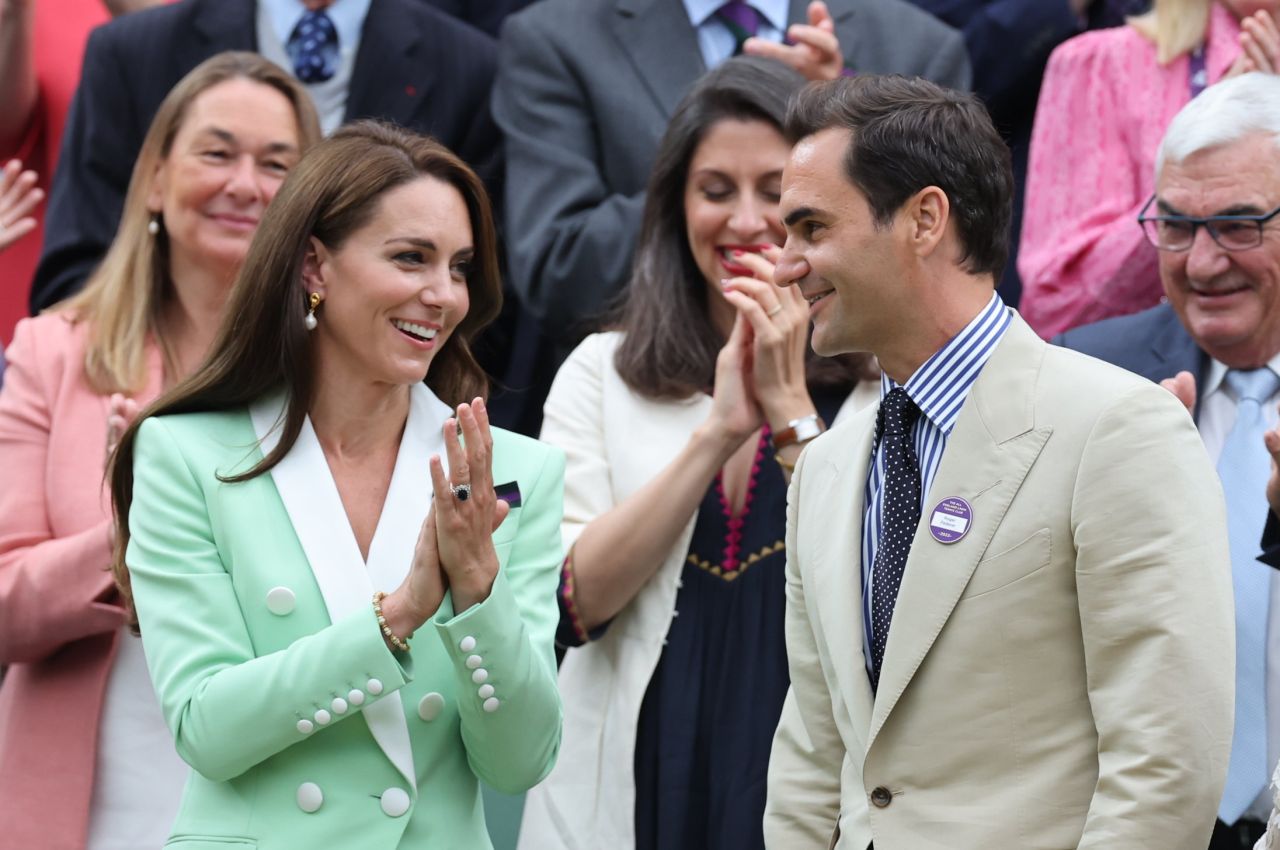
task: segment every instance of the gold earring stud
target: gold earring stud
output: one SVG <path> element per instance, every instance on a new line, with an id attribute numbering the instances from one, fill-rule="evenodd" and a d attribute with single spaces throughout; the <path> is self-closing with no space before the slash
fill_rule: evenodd
<path id="1" fill-rule="evenodd" d="M 311 292 L 308 299 L 309 308 L 304 320 L 304 325 L 308 331 L 314 331 L 318 324 L 318 320 L 316 316 L 316 310 L 324 298 L 317 292 Z"/>

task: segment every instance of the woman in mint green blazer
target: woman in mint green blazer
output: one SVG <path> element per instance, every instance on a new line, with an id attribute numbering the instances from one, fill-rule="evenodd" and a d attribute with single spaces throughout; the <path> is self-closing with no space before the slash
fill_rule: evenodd
<path id="1" fill-rule="evenodd" d="M 467 343 L 499 311 L 500 291 L 492 219 L 482 185 L 466 165 L 435 142 L 382 124 L 350 125 L 313 149 L 291 173 L 261 222 L 208 362 L 140 417 L 122 439 L 111 471 L 118 530 L 117 579 L 136 610 L 150 672 L 179 753 L 194 769 L 167 847 L 200 850 L 243 848 L 488 848 L 478 779 L 505 793 L 522 793 L 549 772 L 559 747 L 561 715 L 553 657 L 564 458 L 538 442 L 488 427 L 482 396 L 486 383 Z"/>

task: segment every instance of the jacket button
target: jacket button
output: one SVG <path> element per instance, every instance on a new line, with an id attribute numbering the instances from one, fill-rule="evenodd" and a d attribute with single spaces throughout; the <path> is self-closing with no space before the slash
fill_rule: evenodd
<path id="1" fill-rule="evenodd" d="M 890 805 L 893 795 L 888 789 L 882 786 L 878 786 L 871 792 L 870 799 L 873 805 L 879 808 L 884 808 Z"/>

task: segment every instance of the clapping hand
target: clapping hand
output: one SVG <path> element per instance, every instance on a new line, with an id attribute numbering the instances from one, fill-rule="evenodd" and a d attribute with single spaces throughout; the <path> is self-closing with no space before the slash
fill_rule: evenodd
<path id="1" fill-rule="evenodd" d="M 1166 378 L 1159 382 L 1161 386 L 1172 393 L 1183 405 L 1194 418 L 1197 395 L 1196 379 L 1189 371 L 1181 371 L 1172 378 Z"/>
<path id="2" fill-rule="evenodd" d="M 751 379 L 754 396 L 758 399 L 765 418 L 775 430 L 785 426 L 786 422 L 813 412 L 813 405 L 806 386 L 805 363 L 809 309 L 798 287 L 780 287 L 774 284 L 774 267 L 782 252 L 777 246 L 769 246 L 760 253 L 735 252 L 734 261 L 752 270 L 752 277 L 740 276 L 724 281 L 724 297 L 749 324 L 751 331 Z"/>
<path id="3" fill-rule="evenodd" d="M 24 170 L 21 161 L 11 160 L 0 171 L 0 252 L 36 228 L 36 220 L 30 215 L 44 196 L 43 191 L 36 187 L 37 176 L 34 171 Z"/>
<path id="4" fill-rule="evenodd" d="M 825 3 L 820 0 L 815 0 L 808 5 L 808 24 L 795 24 L 789 27 L 786 34 L 791 44 L 781 44 L 755 37 L 747 39 L 743 46 L 743 53 L 775 59 L 791 67 L 811 81 L 832 80 L 842 75 L 844 64 L 839 42 L 835 34 L 834 21 Z"/>
<path id="5" fill-rule="evenodd" d="M 1225 76 L 1230 77 L 1245 73 L 1257 71 L 1268 73 L 1277 73 L 1280 69 L 1280 28 L 1270 13 L 1264 10 L 1260 10 L 1242 19 L 1239 37 L 1241 52 Z"/>
<path id="6" fill-rule="evenodd" d="M 451 591 L 455 613 L 459 613 L 487 598 L 499 568 L 498 559 L 491 535 L 509 514 L 509 505 L 495 495 L 491 466 L 493 443 L 484 402 L 479 397 L 470 404 L 458 405 L 456 419 L 446 420 L 444 435 L 450 470 L 446 477 L 441 459 L 435 455 L 431 460 L 435 520 L 440 564 Z M 463 440 L 457 434 L 460 426 Z"/>

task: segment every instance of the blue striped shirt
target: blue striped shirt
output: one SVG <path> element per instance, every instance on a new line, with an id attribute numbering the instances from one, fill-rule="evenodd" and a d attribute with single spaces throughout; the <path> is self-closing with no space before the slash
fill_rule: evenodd
<path id="1" fill-rule="evenodd" d="M 994 292 L 986 307 L 958 334 L 924 363 L 907 381 L 904 388 L 922 413 L 913 428 L 913 442 L 921 473 L 921 512 L 928 511 L 928 495 L 950 436 L 970 389 L 1011 323 L 1011 313 Z M 864 652 L 868 671 L 871 667 L 872 610 L 871 603 L 874 564 L 882 528 L 884 455 L 877 435 L 873 445 L 865 493 L 865 512 L 863 520 L 861 585 L 863 606 Z M 898 384 L 884 374 L 881 383 L 881 400 Z"/>

